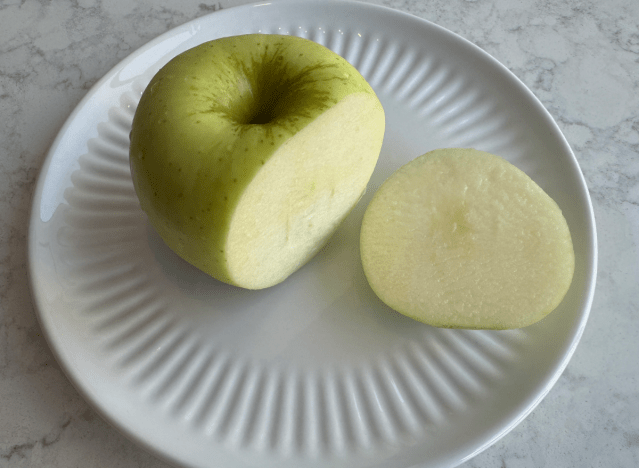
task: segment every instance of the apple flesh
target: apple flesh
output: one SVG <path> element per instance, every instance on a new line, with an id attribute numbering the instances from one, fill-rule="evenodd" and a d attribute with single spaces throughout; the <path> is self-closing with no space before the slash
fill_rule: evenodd
<path id="1" fill-rule="evenodd" d="M 143 93 L 133 121 L 130 143 L 130 163 L 134 185 L 143 210 L 166 244 L 184 259 L 222 282 L 257 290 L 277 284 L 306 263 L 322 246 L 362 196 L 379 156 L 385 128 L 384 109 L 369 84 L 348 61 L 317 43 L 299 37 L 272 35 L 246 35 L 213 40 L 180 54 L 158 72 Z"/>
<path id="2" fill-rule="evenodd" d="M 415 159 L 398 170 L 381 185 L 366 210 L 361 229 L 361 256 L 365 274 L 372 288 L 381 300 L 396 311 L 433 326 L 449 328 L 500 329 L 520 328 L 537 322 L 556 308 L 569 289 L 574 271 L 574 251 L 568 226 L 558 205 L 526 174 L 500 157 L 472 149 L 442 149 L 433 151 Z"/>

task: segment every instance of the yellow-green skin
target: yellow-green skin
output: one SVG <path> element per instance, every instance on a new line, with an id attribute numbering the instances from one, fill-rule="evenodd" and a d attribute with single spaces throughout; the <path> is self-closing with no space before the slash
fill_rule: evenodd
<path id="1" fill-rule="evenodd" d="M 345 97 L 355 93 L 374 93 L 363 77 L 344 59 L 321 45 L 299 37 L 270 35 L 244 35 L 210 41 L 187 51 L 174 58 L 155 75 L 142 96 L 134 117 L 130 139 L 130 162 L 134 186 L 142 208 L 168 246 L 186 260 L 219 280 L 232 283 L 224 261 L 224 248 L 233 209 L 252 177 L 281 145 Z"/>

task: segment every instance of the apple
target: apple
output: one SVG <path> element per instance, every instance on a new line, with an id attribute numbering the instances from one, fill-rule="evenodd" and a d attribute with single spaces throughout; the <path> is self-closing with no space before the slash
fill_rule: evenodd
<path id="1" fill-rule="evenodd" d="M 313 257 L 363 195 L 379 156 L 385 129 L 384 110 L 372 88 L 355 68 L 331 50 L 310 40 L 291 36 L 253 34 L 223 38 L 207 42 L 176 56 L 154 76 L 142 96 L 134 116 L 130 138 L 130 165 L 134 186 L 143 210 L 165 243 L 182 258 L 220 281 L 250 289 L 259 289 L 278 284 Z"/>
<path id="2" fill-rule="evenodd" d="M 432 151 L 415 159 L 399 169 L 382 184 L 366 209 L 362 223 L 360 242 L 363 269 L 372 289 L 383 302 L 398 312 L 430 325 L 447 328 L 506 329 L 525 327 L 538 321 L 555 309 L 563 299 L 572 281 L 575 259 L 569 227 L 558 205 L 526 174 L 500 157 L 478 150 L 452 148 Z"/>

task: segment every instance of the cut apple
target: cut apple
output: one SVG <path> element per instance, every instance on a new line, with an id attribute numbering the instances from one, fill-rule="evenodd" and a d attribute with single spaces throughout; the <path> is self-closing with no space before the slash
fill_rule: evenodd
<path id="1" fill-rule="evenodd" d="M 130 160 L 133 183 L 142 208 L 166 244 L 184 259 L 220 281 L 250 289 L 262 289 L 280 283 L 312 257 L 359 200 L 377 163 L 384 134 L 385 120 L 383 107 L 367 81 L 343 58 L 321 45 L 300 37 L 254 34 L 224 38 L 207 42 L 176 56 L 153 77 L 136 110 L 131 133 Z"/>
<path id="2" fill-rule="evenodd" d="M 361 229 L 361 256 L 365 274 L 376 295 L 393 310 L 438 328 L 507 329 L 524 327 L 539 321 L 558 306 L 568 291 L 574 272 L 574 252 L 568 225 L 558 205 L 526 174 L 500 157 L 472 149 L 439 149 L 417 158 L 396 171 L 378 190 L 366 210 Z"/>

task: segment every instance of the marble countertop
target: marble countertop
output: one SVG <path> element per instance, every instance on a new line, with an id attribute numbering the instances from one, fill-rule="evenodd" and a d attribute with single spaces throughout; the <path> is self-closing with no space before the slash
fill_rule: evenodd
<path id="1" fill-rule="evenodd" d="M 563 375 L 540 405 L 508 435 L 463 465 L 467 468 L 510 467 L 639 467 L 639 179 L 639 3 L 634 0 L 537 0 L 529 3 L 518 0 L 377 0 L 373 1 L 430 20 L 474 42 L 509 68 L 536 94 L 557 121 L 571 145 L 582 168 L 591 193 L 598 228 L 599 268 L 595 298 L 583 338 Z M 71 385 L 56 362 L 42 334 L 29 295 L 26 255 L 26 235 L 33 187 L 47 152 L 65 120 L 91 86 L 119 61 L 156 36 L 195 17 L 246 2 L 229 0 L 2 0 L 0 8 L 0 258 L 0 467 L 97 468 L 114 467 L 161 468 L 169 465 L 144 451 L 100 418 Z"/>

